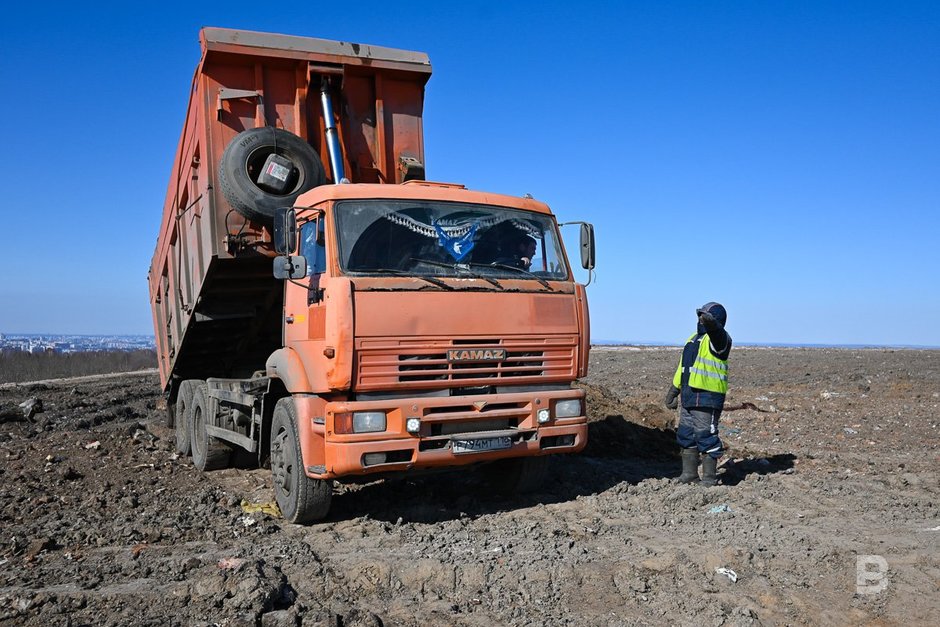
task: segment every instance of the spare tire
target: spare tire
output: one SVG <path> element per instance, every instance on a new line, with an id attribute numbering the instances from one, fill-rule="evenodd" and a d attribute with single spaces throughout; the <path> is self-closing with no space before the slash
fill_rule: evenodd
<path id="1" fill-rule="evenodd" d="M 298 136 L 282 129 L 264 127 L 244 131 L 235 136 L 225 149 L 219 164 L 219 185 L 224 196 L 234 209 L 252 221 L 268 224 L 272 222 L 275 209 L 292 205 L 300 194 L 324 183 L 326 179 L 325 171 L 318 155 L 310 145 Z M 258 182 L 272 154 L 280 157 L 277 164 L 273 166 L 282 188 L 281 193 L 260 187 Z"/>

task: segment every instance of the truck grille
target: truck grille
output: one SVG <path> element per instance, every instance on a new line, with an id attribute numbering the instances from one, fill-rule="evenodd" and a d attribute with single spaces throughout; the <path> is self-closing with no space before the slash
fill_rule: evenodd
<path id="1" fill-rule="evenodd" d="M 467 362 L 449 363 L 446 353 L 426 354 L 403 354 L 398 356 L 398 382 L 441 380 L 487 379 L 512 377 L 539 376 L 543 374 L 544 351 L 530 351 L 528 352 L 507 352 L 505 360 L 501 362 Z"/>
<path id="2" fill-rule="evenodd" d="M 357 390 L 386 389 L 393 385 L 408 384 L 412 387 L 458 387 L 514 385 L 530 382 L 544 382 L 548 379 L 569 380 L 574 377 L 577 337 L 498 340 L 362 340 L 357 352 Z M 470 352 L 497 349 L 505 350 L 505 357 L 499 360 L 469 359 L 454 361 L 448 360 L 448 351 L 456 347 Z"/>

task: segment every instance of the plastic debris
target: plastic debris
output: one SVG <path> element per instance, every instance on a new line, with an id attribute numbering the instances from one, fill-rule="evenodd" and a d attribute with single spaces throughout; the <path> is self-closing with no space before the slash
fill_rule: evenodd
<path id="1" fill-rule="evenodd" d="M 145 429 L 137 428 L 132 432 L 132 439 L 136 442 L 142 445 L 146 449 L 153 450 L 157 447 L 155 443 L 159 438 Z"/>
<path id="2" fill-rule="evenodd" d="M 733 582 L 731 583 L 736 583 L 738 577 L 736 573 L 732 570 L 728 568 L 722 567 L 718 567 L 720 568 L 716 568 L 716 573 L 723 575 L 729 578 Z"/>
<path id="3" fill-rule="evenodd" d="M 45 457 L 44 473 L 50 473 L 54 469 L 54 465 L 61 462 L 62 458 L 59 457 L 51 454 Z"/>
<path id="4" fill-rule="evenodd" d="M 217 564 L 218 568 L 225 570 L 236 570 L 245 563 L 244 559 L 233 557 L 229 557 L 220 559 Z"/>
<path id="5" fill-rule="evenodd" d="M 260 512 L 280 518 L 281 514 L 276 502 L 258 503 L 250 503 L 243 499 L 240 504 L 242 511 L 247 514 Z"/>
<path id="6" fill-rule="evenodd" d="M 23 411 L 23 414 L 26 419 L 31 420 L 35 415 L 44 411 L 42 400 L 37 398 L 31 398 L 19 404 L 19 408 Z"/>
<path id="7" fill-rule="evenodd" d="M 100 441 L 95 441 L 86 443 L 83 447 L 87 450 L 97 450 L 99 449 L 101 445 Z"/>
<path id="8" fill-rule="evenodd" d="M 846 434 L 853 435 L 857 434 L 858 432 L 857 430 L 847 427 L 846 426 L 843 430 Z"/>
<path id="9" fill-rule="evenodd" d="M 732 510 L 730 506 L 726 504 L 719 504 L 721 505 L 716 505 L 712 507 L 708 510 L 708 513 L 711 514 L 730 513 Z"/>

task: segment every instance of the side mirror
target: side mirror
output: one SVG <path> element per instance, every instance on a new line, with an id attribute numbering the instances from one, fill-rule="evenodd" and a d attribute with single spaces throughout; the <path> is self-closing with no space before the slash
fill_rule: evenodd
<path id="1" fill-rule="evenodd" d="M 594 269 L 595 265 L 595 245 L 593 224 L 588 223 L 581 223 L 580 240 L 581 263 L 582 267 L 588 270 Z"/>
<path id="2" fill-rule="evenodd" d="M 290 207 L 281 207 L 276 209 L 274 213 L 273 236 L 273 241 L 276 252 L 280 255 L 289 255 L 295 251 L 297 243 L 297 228 L 296 217 L 294 209 Z"/>
<path id="3" fill-rule="evenodd" d="M 305 256 L 290 256 L 284 255 L 273 258 L 273 274 L 276 279 L 292 279 L 296 280 L 305 278 L 307 273 L 307 265 Z"/>

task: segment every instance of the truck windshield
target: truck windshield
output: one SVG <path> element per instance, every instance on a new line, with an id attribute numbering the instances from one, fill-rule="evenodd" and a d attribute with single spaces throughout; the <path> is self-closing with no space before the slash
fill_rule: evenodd
<path id="1" fill-rule="evenodd" d="M 344 272 L 360 274 L 380 273 L 390 270 L 411 275 L 454 277 L 478 276 L 483 278 L 566 280 L 568 273 L 552 216 L 492 206 L 454 203 L 383 200 L 341 201 L 335 209 L 340 262 Z"/>

